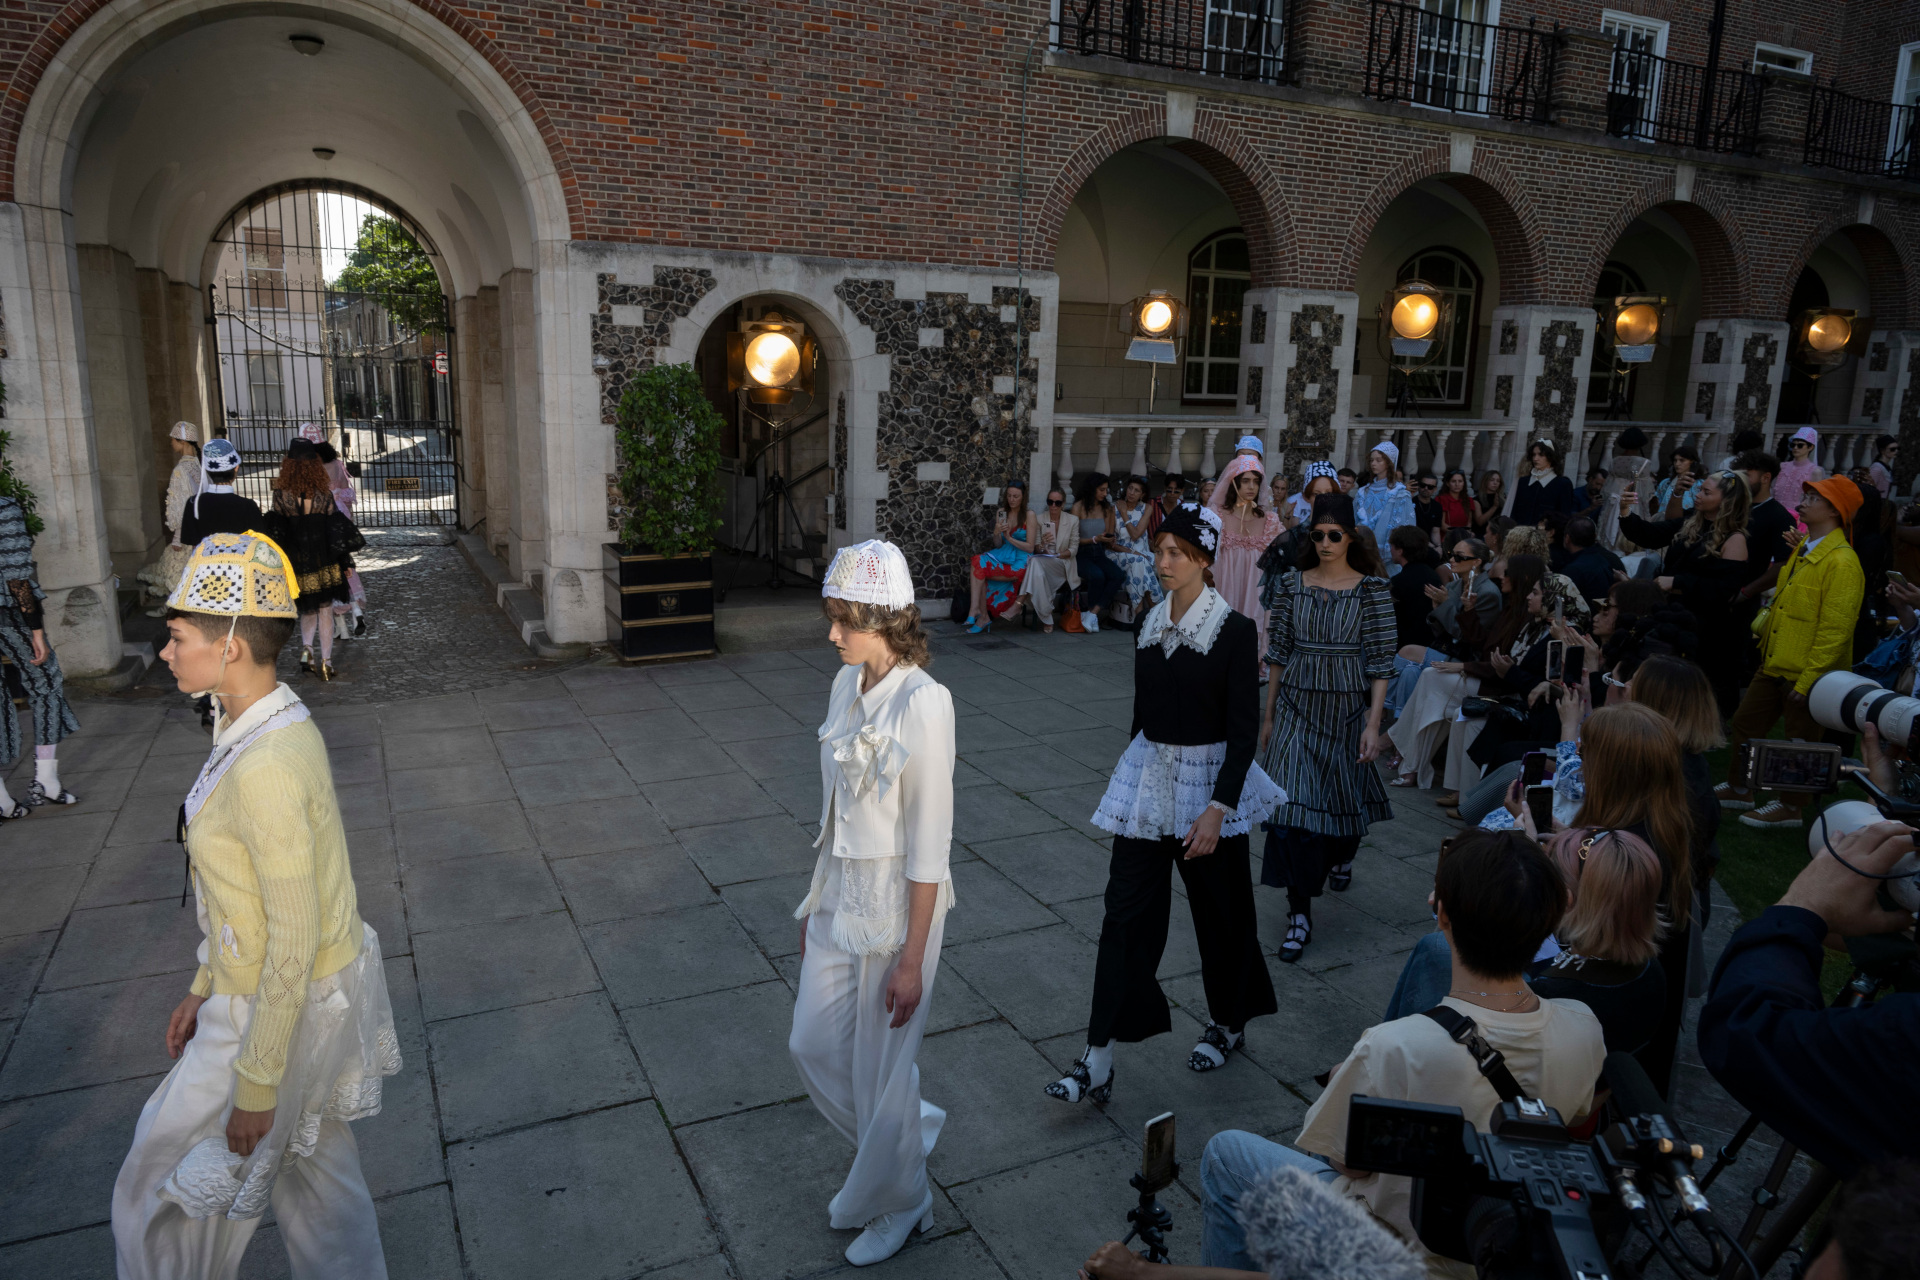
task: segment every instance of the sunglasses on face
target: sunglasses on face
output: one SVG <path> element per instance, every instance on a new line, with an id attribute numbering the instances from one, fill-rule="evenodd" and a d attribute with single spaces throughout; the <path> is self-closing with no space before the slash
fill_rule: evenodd
<path id="1" fill-rule="evenodd" d="M 1057 507 L 1064 506 L 1064 499 L 1048 499 L 1047 504 L 1050 507 Z"/>
<path id="2" fill-rule="evenodd" d="M 1344 540 L 1345 534 L 1339 530 L 1323 530 L 1315 529 L 1310 531 L 1309 536 L 1314 543 L 1328 542 L 1337 545 Z"/>
<path id="3" fill-rule="evenodd" d="M 1455 553 L 1450 558 L 1452 563 L 1465 563 L 1476 562 L 1479 558 L 1475 556 L 1459 554 Z"/>

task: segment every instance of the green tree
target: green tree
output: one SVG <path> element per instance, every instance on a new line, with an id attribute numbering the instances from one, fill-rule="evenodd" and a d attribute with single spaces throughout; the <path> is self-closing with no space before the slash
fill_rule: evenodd
<path id="1" fill-rule="evenodd" d="M 664 555 L 710 556 L 720 522 L 720 494 L 715 481 L 720 459 L 718 444 L 724 421 L 705 395 L 700 378 L 690 364 L 656 365 L 638 373 L 627 383 L 617 409 L 615 430 L 619 493 L 624 510 L 621 526 L 622 541 Z"/>
<path id="2" fill-rule="evenodd" d="M 417 241 L 398 220 L 380 215 L 367 215 L 360 224 L 356 245 L 332 288 L 339 291 L 362 293 L 374 299 L 401 327 L 417 333 L 438 332 L 446 327 L 445 296 L 431 261 Z"/>

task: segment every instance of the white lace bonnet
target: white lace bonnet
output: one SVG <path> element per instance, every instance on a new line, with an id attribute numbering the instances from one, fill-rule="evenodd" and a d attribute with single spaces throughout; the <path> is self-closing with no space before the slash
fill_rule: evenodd
<path id="1" fill-rule="evenodd" d="M 898 547 L 887 541 L 875 539 L 844 547 L 836 555 L 826 575 L 822 590 L 822 596 L 895 609 L 905 608 L 916 603 L 907 560 Z"/>
<path id="2" fill-rule="evenodd" d="M 294 618 L 298 616 L 294 601 L 299 589 L 286 554 L 265 535 L 250 532 L 242 534 L 223 533 L 211 535 L 194 547 L 179 583 L 168 601 L 168 608 L 216 615 Z"/>

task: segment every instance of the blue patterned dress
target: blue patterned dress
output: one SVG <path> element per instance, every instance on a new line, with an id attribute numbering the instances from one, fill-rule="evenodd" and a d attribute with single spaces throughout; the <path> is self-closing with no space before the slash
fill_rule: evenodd
<path id="1" fill-rule="evenodd" d="M 1131 517 L 1121 516 L 1116 505 L 1116 537 L 1121 549 L 1108 549 L 1106 555 L 1125 575 L 1124 595 L 1137 604 L 1143 600 L 1142 611 L 1158 603 L 1164 595 L 1164 590 L 1154 570 L 1154 561 L 1147 530 L 1148 504 L 1143 503 L 1135 508 Z"/>
<path id="2" fill-rule="evenodd" d="M 1405 485 L 1397 482 L 1389 483 L 1376 478 L 1357 488 L 1353 495 L 1356 522 L 1373 532 L 1377 551 L 1383 563 L 1388 564 L 1388 577 L 1397 574 L 1399 566 L 1392 564 L 1388 551 L 1388 537 L 1393 529 L 1402 526 L 1418 526 L 1412 498 Z"/>

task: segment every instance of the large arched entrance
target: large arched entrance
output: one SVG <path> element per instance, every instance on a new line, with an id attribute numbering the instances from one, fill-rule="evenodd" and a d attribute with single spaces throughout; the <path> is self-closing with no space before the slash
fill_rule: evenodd
<path id="1" fill-rule="evenodd" d="M 184 419 L 207 433 L 232 410 L 274 435 L 320 411 L 337 446 L 349 443 L 374 473 L 361 482 L 378 509 L 390 493 L 380 465 L 391 460 L 395 506 L 370 518 L 478 523 L 523 579 L 549 568 L 556 521 L 572 529 L 604 522 L 604 496 L 546 485 L 547 419 L 575 394 L 557 357 L 568 339 L 550 329 L 563 307 L 570 202 L 535 113 L 473 43 L 484 38 L 434 21 L 410 0 L 350 0 L 329 7 L 162 2 L 100 7 L 50 48 L 18 129 L 0 249 L 13 259 L 4 300 L 17 358 L 10 370 L 15 462 L 57 513 L 37 548 L 64 660 L 80 673 L 111 668 L 121 659 L 113 578 L 129 584 L 162 546 L 168 427 Z M 357 307 L 326 299 L 326 269 L 310 272 L 309 317 L 243 341 L 254 285 L 287 270 L 286 248 L 353 252 L 365 217 L 324 245 L 326 195 L 284 195 L 301 190 L 348 195 L 402 226 L 429 255 L 444 298 L 442 330 L 389 343 L 382 376 L 363 381 L 357 419 L 336 361 L 310 350 L 328 317 L 349 322 Z M 383 450 L 352 425 L 380 404 L 406 413 L 417 428 Z M 600 634 L 599 614 L 584 607 L 550 632 Z M 575 538 L 568 562 L 597 560 L 597 547 Z M 470 447 L 453 456 L 453 423 L 466 425 Z M 281 250 L 265 233 L 280 218 Z M 246 360 L 277 347 L 278 362 Z"/>
<path id="2" fill-rule="evenodd" d="M 302 182 L 275 187 L 251 197 L 222 223 L 209 247 L 210 272 L 204 284 L 213 349 L 211 422 L 237 444 L 244 461 L 238 488 L 264 506 L 270 497 L 270 480 L 289 439 L 317 433 L 338 450 L 357 480 L 356 522 L 363 526 L 462 524 L 455 482 L 458 448 L 451 309 L 431 241 L 411 217 L 371 193 L 344 184 Z"/>

